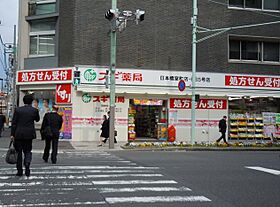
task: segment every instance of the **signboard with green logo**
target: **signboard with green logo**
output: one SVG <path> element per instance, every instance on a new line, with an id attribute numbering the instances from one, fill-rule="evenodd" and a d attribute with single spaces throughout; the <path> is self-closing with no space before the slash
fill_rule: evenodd
<path id="1" fill-rule="evenodd" d="M 81 74 L 81 83 L 94 83 L 97 78 L 97 72 L 92 68 L 80 68 Z"/>
<path id="2" fill-rule="evenodd" d="M 83 93 L 82 99 L 84 103 L 89 103 L 90 102 L 92 98 L 90 94 L 86 93 L 84 95 Z"/>
<path id="3" fill-rule="evenodd" d="M 276 113 L 276 124 L 280 124 L 280 113 Z"/>

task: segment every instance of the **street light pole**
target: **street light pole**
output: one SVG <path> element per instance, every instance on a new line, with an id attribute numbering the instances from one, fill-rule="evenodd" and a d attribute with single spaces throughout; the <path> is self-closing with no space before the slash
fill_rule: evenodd
<path id="1" fill-rule="evenodd" d="M 109 124 L 110 122 L 109 131 L 109 149 L 114 149 L 115 128 L 115 80 L 116 60 L 116 26 L 117 20 L 115 16 L 112 22 L 111 33 L 111 43 L 110 62 L 110 109 Z M 112 0 L 112 10 L 117 10 L 117 0 Z"/>
<path id="2" fill-rule="evenodd" d="M 197 4 L 197 0 L 193 0 L 193 7 L 192 26 L 192 95 L 191 114 L 191 142 L 192 146 L 194 144 L 195 134 L 196 117 L 195 112 L 196 114 L 195 103 L 195 96 L 196 78 L 196 56 L 197 38 L 197 19 L 198 11 Z"/>

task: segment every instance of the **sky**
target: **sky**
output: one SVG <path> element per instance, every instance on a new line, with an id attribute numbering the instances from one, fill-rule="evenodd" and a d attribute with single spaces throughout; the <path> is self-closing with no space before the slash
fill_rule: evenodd
<path id="1" fill-rule="evenodd" d="M 19 0 L 0 0 L 0 23 L 1 21 L 0 28 L 0 34 L 4 43 L 13 43 L 14 36 L 13 27 L 18 24 L 18 1 L 21 1 Z M 0 42 L 0 78 L 5 78 L 3 66 L 4 53 L 2 44 Z"/>

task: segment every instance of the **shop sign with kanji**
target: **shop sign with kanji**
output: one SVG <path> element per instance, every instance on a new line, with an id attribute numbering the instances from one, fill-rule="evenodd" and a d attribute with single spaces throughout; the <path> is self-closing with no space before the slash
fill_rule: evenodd
<path id="1" fill-rule="evenodd" d="M 227 109 L 227 100 L 225 99 L 200 99 L 198 103 L 197 101 L 196 104 L 195 108 L 198 109 L 210 109 L 219 110 L 223 110 Z M 170 98 L 170 108 L 173 109 L 191 109 L 191 99 L 183 98 Z"/>
<path id="2" fill-rule="evenodd" d="M 230 75 L 226 75 L 225 78 L 225 85 L 228 86 L 247 87 L 262 88 L 279 89 L 280 87 L 280 77 L 271 77 L 253 76 L 246 76 Z"/>
<path id="3" fill-rule="evenodd" d="M 59 104 L 71 104 L 71 93 L 72 85 L 70 84 L 58 84 L 56 87 L 56 103 Z"/>
<path id="4" fill-rule="evenodd" d="M 57 83 L 71 83 L 72 81 L 72 68 L 67 68 L 65 69 L 58 69 L 38 70 L 28 70 L 30 71 L 25 70 L 19 71 L 17 73 L 17 85 L 30 84 L 38 84 Z"/>

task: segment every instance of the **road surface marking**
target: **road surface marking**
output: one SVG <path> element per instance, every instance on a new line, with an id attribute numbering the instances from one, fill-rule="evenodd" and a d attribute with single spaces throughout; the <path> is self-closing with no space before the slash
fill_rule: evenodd
<path id="1" fill-rule="evenodd" d="M 38 169 L 41 170 L 49 169 L 50 170 L 52 169 L 57 170 L 61 169 L 62 170 L 83 170 L 100 169 L 137 169 L 144 170 L 148 169 L 151 170 L 155 169 L 159 169 L 159 167 L 151 167 L 133 166 L 98 166 L 100 165 L 94 166 L 60 166 L 56 165 L 56 166 L 37 167 L 32 167 L 31 165 L 31 171 L 34 170 Z M 5 171 L 10 170 L 13 168 L 2 168 L 0 171 Z"/>
<path id="2" fill-rule="evenodd" d="M 186 187 L 178 187 L 180 188 L 172 187 L 136 187 L 132 188 L 101 188 L 99 189 L 100 193 L 112 193 L 127 192 L 131 192 L 146 191 L 161 192 L 178 191 L 191 191 L 191 189 Z"/>
<path id="3" fill-rule="evenodd" d="M 0 183 L 0 187 L 8 187 L 6 186 L 13 187 L 19 187 L 26 186 L 24 187 L 29 186 L 34 186 L 43 184 L 43 182 L 31 182 L 29 183 Z"/>
<path id="4" fill-rule="evenodd" d="M 99 202 L 82 202 L 66 203 L 46 203 L 30 204 L 16 204 L 6 205 L 2 205 L 0 206 L 7 207 L 30 207 L 47 206 L 74 206 L 89 205 L 87 206 L 96 205 L 103 205 L 107 203 L 105 201 L 101 201 Z"/>
<path id="5" fill-rule="evenodd" d="M 278 170 L 277 170 L 266 168 L 254 166 L 245 166 L 245 168 L 251 169 L 264 172 L 269 173 L 275 175 L 280 175 L 280 171 Z"/>
<path id="6" fill-rule="evenodd" d="M 93 181 L 91 182 L 95 185 L 126 185 L 143 184 L 177 184 L 177 182 L 173 180 L 141 180 L 107 180 L 109 181 L 105 180 L 107 181 Z"/>
<path id="7" fill-rule="evenodd" d="M 160 174 L 105 174 L 101 175 L 87 175 L 88 178 L 106 178 L 121 177 L 161 177 L 164 175 Z"/>
<path id="8" fill-rule="evenodd" d="M 156 196 L 154 197 L 108 197 L 104 199 L 110 204 L 123 203 L 146 203 L 165 202 L 210 202 L 211 200 L 203 196 Z"/>

